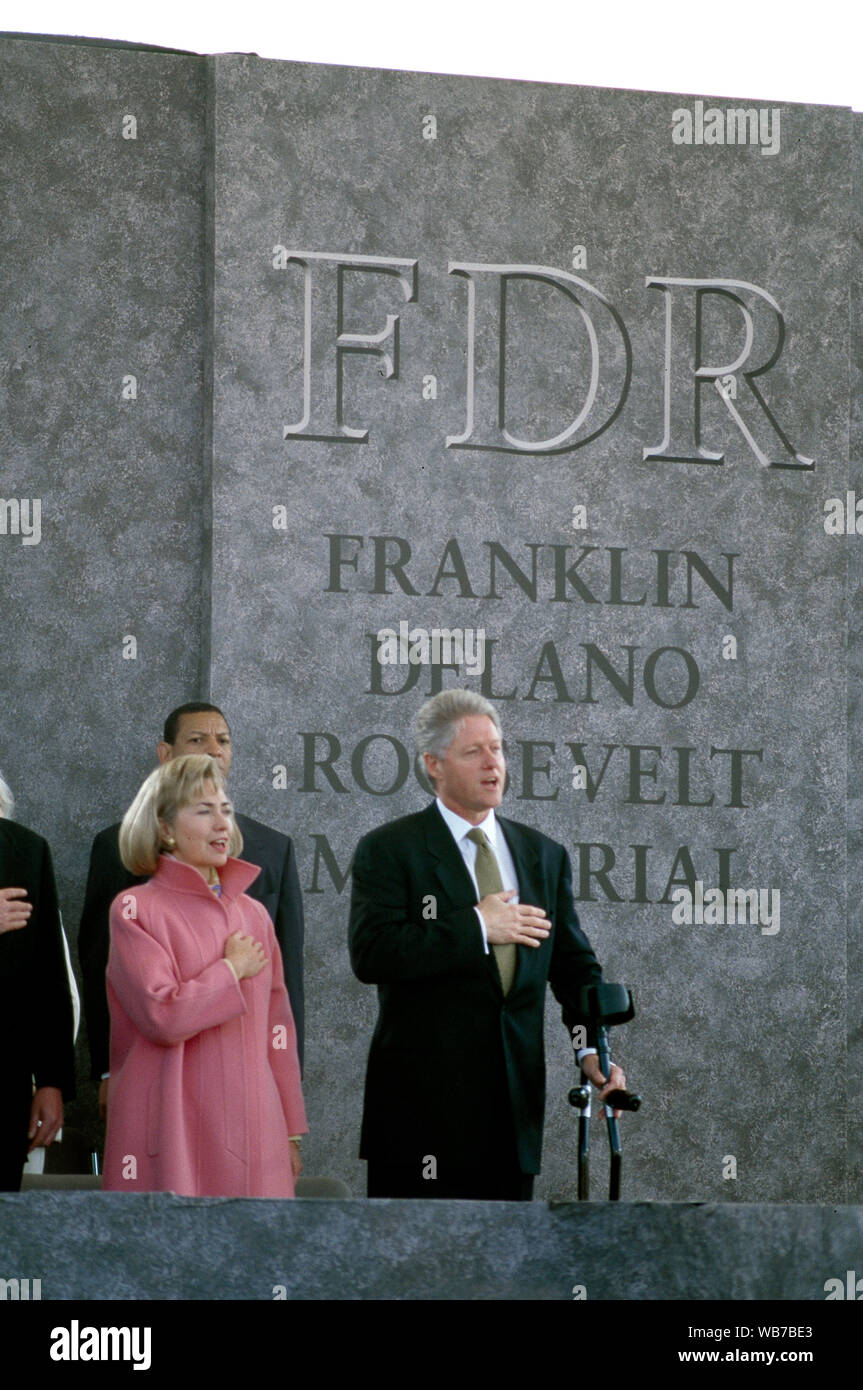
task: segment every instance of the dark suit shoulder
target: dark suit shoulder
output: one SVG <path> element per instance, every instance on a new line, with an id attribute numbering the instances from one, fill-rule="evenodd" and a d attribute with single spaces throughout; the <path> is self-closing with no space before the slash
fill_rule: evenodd
<path id="1" fill-rule="evenodd" d="M 47 841 L 37 833 L 17 822 L 6 819 L 0 817 L 0 840 L 4 840 L 9 848 L 21 854 L 26 854 L 30 856 L 41 855 L 48 847 Z"/>
<path id="2" fill-rule="evenodd" d="M 133 877 L 124 866 L 120 855 L 119 840 L 121 822 L 117 822 L 96 833 L 91 846 L 90 859 L 90 873 L 96 872 L 101 876 L 108 873 L 114 876 L 122 876 L 127 880 Z"/>
<path id="3" fill-rule="evenodd" d="M 118 822 L 97 832 L 92 841 L 79 937 L 82 931 L 86 937 L 88 921 L 92 918 L 94 912 L 105 914 L 105 929 L 107 932 L 107 909 L 116 894 L 145 881 L 144 876 L 133 875 L 124 865 L 120 856 L 119 839 L 121 823 Z"/>
<path id="4" fill-rule="evenodd" d="M 278 848 L 283 852 L 291 843 L 291 837 L 284 833 L 266 825 L 240 812 L 235 812 L 235 819 L 245 840 L 248 839 L 260 844 L 270 846 L 274 851 Z"/>
<path id="5" fill-rule="evenodd" d="M 394 841 L 407 841 L 423 835 L 430 824 L 443 823 L 434 802 L 421 811 L 412 813 L 384 823 L 363 835 L 357 845 L 357 850 L 364 848 L 374 849 L 386 846 Z"/>
<path id="6" fill-rule="evenodd" d="M 118 822 L 106 827 L 96 833 L 93 842 L 93 847 L 100 846 L 110 846 L 117 845 L 119 841 L 119 834 L 122 822 Z"/>
<path id="7" fill-rule="evenodd" d="M 496 819 L 505 831 L 510 831 L 517 836 L 521 836 L 525 842 L 539 852 L 549 856 L 561 856 L 566 852 L 564 847 L 561 843 L 530 825 L 500 815 L 496 813 Z"/>

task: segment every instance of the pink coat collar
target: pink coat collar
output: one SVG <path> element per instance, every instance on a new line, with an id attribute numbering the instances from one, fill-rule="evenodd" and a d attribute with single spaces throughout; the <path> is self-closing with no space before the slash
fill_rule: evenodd
<path id="1" fill-rule="evenodd" d="M 161 853 L 156 873 L 151 880 L 175 891 L 184 892 L 212 899 L 214 895 L 210 886 L 198 872 L 191 866 Z M 236 899 L 259 876 L 260 868 L 244 860 L 229 857 L 225 865 L 219 871 L 222 888 L 221 899 Z"/>

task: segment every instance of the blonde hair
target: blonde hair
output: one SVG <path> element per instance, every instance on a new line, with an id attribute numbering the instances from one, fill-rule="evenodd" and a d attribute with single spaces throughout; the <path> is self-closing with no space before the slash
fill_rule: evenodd
<path id="1" fill-rule="evenodd" d="M 156 768 L 143 783 L 122 821 L 119 838 L 120 857 L 127 870 L 137 876 L 149 876 L 156 872 L 160 852 L 165 847 L 159 824 L 160 820 L 172 824 L 178 812 L 196 800 L 205 786 L 210 783 L 220 792 L 226 791 L 225 777 L 219 764 L 209 755 L 189 754 L 170 760 Z M 232 827 L 228 848 L 229 854 L 236 857 L 242 850 L 242 835 L 232 815 Z"/>

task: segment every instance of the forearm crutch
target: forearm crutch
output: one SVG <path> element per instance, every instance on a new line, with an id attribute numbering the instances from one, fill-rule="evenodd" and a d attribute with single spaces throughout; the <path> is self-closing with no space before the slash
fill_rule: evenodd
<path id="1" fill-rule="evenodd" d="M 600 1069 L 606 1078 L 610 1075 L 611 1062 L 608 1028 L 628 1021 L 634 1017 L 634 1007 L 631 992 L 624 986 L 613 983 L 586 987 L 581 993 L 581 1013 L 590 1020 L 591 1029 L 596 1035 Z M 610 1175 L 609 1200 L 618 1200 L 620 1196 L 622 1160 L 620 1129 L 614 1110 L 638 1111 L 642 1096 L 617 1088 L 607 1096 L 603 1104 L 610 1148 Z M 589 1143 L 591 1108 L 591 1091 L 590 1084 L 582 1066 L 579 1086 L 570 1090 L 568 1097 L 570 1104 L 579 1110 L 578 1141 L 578 1200 L 589 1200 Z"/>

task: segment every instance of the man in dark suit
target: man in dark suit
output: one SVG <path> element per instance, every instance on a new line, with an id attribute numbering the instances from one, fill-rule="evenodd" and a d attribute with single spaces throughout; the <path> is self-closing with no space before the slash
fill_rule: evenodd
<path id="1" fill-rule="evenodd" d="M 0 818 L 0 1056 L 0 1191 L 19 1191 L 26 1154 L 34 1148 L 50 1146 L 63 1123 L 63 1101 L 74 1097 L 73 1010 L 52 861 L 48 844 L 43 838 L 10 819 Z"/>
<path id="2" fill-rule="evenodd" d="M 575 912 L 569 858 L 563 847 L 532 828 L 494 815 L 504 793 L 505 766 L 498 715 L 488 701 L 473 692 L 452 690 L 437 695 L 422 707 L 417 718 L 416 741 L 437 799 L 424 810 L 379 828 L 362 838 L 354 856 L 350 930 L 351 961 L 360 980 L 378 985 L 380 1011 L 368 1059 L 360 1156 L 368 1160 L 368 1196 L 528 1200 L 540 1166 L 545 1087 L 543 1024 L 546 983 L 551 985 L 569 1029 L 585 1026 L 577 1006 L 580 987 L 601 980 L 601 970 Z M 626 1081 L 615 1065 L 608 1080 L 602 1075 L 594 1048 L 579 1050 L 588 1074 L 604 1095 Z"/>
<path id="3" fill-rule="evenodd" d="M 83 1006 L 87 1024 L 93 1079 L 100 1081 L 99 1104 L 103 1119 L 106 1114 L 110 1027 L 105 981 L 109 947 L 109 908 L 115 896 L 144 880 L 132 876 L 123 866 L 119 853 L 119 822 L 99 832 L 93 842 L 79 933 L 79 953 L 83 978 Z M 282 955 L 285 978 L 297 1030 L 299 1056 L 302 1065 L 304 1026 L 303 959 L 304 922 L 302 897 L 292 839 L 238 812 L 234 815 L 243 837 L 242 858 L 261 867 L 261 872 L 246 892 L 263 904 L 272 919 Z M 165 722 L 163 740 L 156 746 L 160 763 L 186 754 L 201 753 L 214 757 L 227 777 L 233 759 L 230 730 L 221 710 L 209 703 L 190 702 L 170 712 Z"/>

